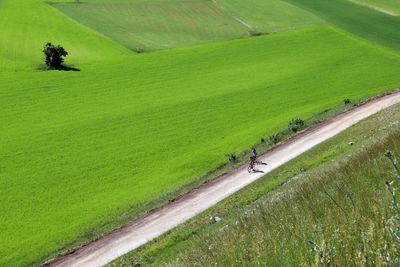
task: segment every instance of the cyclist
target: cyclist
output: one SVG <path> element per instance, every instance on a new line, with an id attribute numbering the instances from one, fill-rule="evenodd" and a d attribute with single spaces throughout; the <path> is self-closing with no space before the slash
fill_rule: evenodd
<path id="1" fill-rule="evenodd" d="M 257 159 L 257 152 L 255 148 L 253 148 L 253 153 L 250 157 L 249 169 L 249 173 L 250 171 L 254 171 L 254 165 L 256 165 Z"/>
<path id="2" fill-rule="evenodd" d="M 257 152 L 255 148 L 253 148 L 252 151 L 252 153 L 256 160 L 257 156 Z"/>
<path id="3" fill-rule="evenodd" d="M 250 155 L 250 158 L 248 170 L 250 172 L 254 171 L 255 161 L 256 163 L 256 158 L 253 154 L 251 157 Z"/>
<path id="4" fill-rule="evenodd" d="M 254 171 L 254 167 L 256 163 L 257 164 L 267 165 L 269 164 L 259 161 L 257 161 L 257 157 L 258 155 L 255 147 L 254 149 L 253 147 L 252 151 L 252 155 L 250 156 L 249 169 L 248 167 L 249 171 Z"/>

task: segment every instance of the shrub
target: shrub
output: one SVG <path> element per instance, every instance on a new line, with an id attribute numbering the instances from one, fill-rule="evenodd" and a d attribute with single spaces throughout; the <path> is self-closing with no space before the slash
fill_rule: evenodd
<path id="1" fill-rule="evenodd" d="M 345 105 L 348 105 L 352 103 L 353 102 L 349 99 L 344 99 L 343 102 Z"/>
<path id="2" fill-rule="evenodd" d="M 277 135 L 270 135 L 269 138 L 270 143 L 274 144 L 278 143 L 279 139 Z"/>
<path id="3" fill-rule="evenodd" d="M 227 155 L 229 162 L 233 163 L 237 162 L 238 158 L 235 152 L 234 152 L 227 154 Z"/>
<path id="4" fill-rule="evenodd" d="M 47 43 L 44 47 L 43 52 L 45 55 L 45 63 L 49 69 L 62 69 L 63 67 L 62 63 L 64 62 L 64 56 L 65 58 L 68 54 L 68 53 L 62 46 L 58 45 L 56 46 L 51 43 Z"/>
<path id="5" fill-rule="evenodd" d="M 289 130 L 295 133 L 302 129 L 303 127 L 304 129 L 305 124 L 304 120 L 300 119 L 296 118 L 298 119 L 294 119 L 289 122 L 288 127 Z"/>

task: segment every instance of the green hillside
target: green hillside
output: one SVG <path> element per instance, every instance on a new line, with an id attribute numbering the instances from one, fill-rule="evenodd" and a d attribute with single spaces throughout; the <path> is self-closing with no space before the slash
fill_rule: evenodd
<path id="1" fill-rule="evenodd" d="M 82 64 L 106 59 L 124 54 L 129 53 L 127 49 L 120 45 L 87 28 L 72 20 L 57 10 L 40 0 L 2 0 L 0 3 L 0 28 L 1 32 L 0 45 L 0 71 L 10 70 L 14 71 L 23 70 L 30 70 L 38 67 L 42 62 L 43 56 L 41 50 L 45 43 L 50 42 L 63 44 L 70 53 L 68 60 L 74 64 Z"/>
<path id="2" fill-rule="evenodd" d="M 148 51 L 178 47 L 213 41 L 234 39 L 247 37 L 258 32 L 268 33 L 302 27 L 306 25 L 322 22 L 321 20 L 309 13 L 280 0 L 254 0 L 250 1 L 190 0 L 183 1 L 179 0 L 146 0 L 123 1 L 111 0 L 92 0 L 81 4 L 61 3 L 54 5 L 61 11 L 80 22 L 114 39 L 127 47 L 137 51 Z"/>
<path id="3" fill-rule="evenodd" d="M 396 237 L 400 230 L 400 202 L 398 190 L 400 186 L 400 172 L 396 172 L 387 155 L 388 150 L 398 160 L 400 156 L 400 130 L 399 125 L 400 105 L 397 104 L 359 123 L 275 170 L 182 225 L 111 263 L 107 266 L 111 267 L 134 266 L 139 263 L 143 266 L 330 266 L 396 266 L 400 259 L 399 241 Z M 213 223 L 209 220 L 213 215 L 222 218 L 221 222 Z M 395 199 L 389 189 L 386 182 L 391 182 L 391 189 L 396 191 Z M 349 146 L 349 139 L 354 144 Z"/>
<path id="4" fill-rule="evenodd" d="M 23 266 L 35 264 L 99 236 L 123 224 L 177 194 L 177 189 L 188 189 L 191 182 L 226 162 L 228 153 L 242 151 L 286 126 L 292 118 L 304 118 L 341 103 L 346 98 L 359 100 L 400 86 L 397 18 L 354 3 L 336 0 L 322 4 L 308 0 L 264 1 L 252 0 L 248 7 L 237 1 L 167 0 L 131 1 L 92 0 L 79 4 L 74 1 L 0 0 L 0 231 L 0 266 Z M 69 53 L 66 63 L 81 70 L 76 72 L 46 71 L 37 68 L 43 63 L 42 47 L 47 41 L 63 45 Z M 144 51 L 189 45 L 189 47 L 145 53 L 135 53 L 128 48 Z M 275 34 L 246 38 L 259 32 Z"/>
<path id="5" fill-rule="evenodd" d="M 145 51 L 170 48 L 194 44 L 227 39 L 233 39 L 248 36 L 246 29 L 237 21 L 235 21 L 226 11 L 220 9 L 210 1 L 197 0 L 183 1 L 172 0 L 160 1 L 157 0 L 153 1 L 142 1 L 99 3 L 71 4 L 58 4 L 56 7 L 78 21 L 116 40 L 127 47 L 137 51 Z"/>
<path id="6" fill-rule="evenodd" d="M 249 0 L 245 1 L 237 0 L 216 0 L 213 2 L 217 3 L 228 11 L 235 17 L 247 23 L 255 32 L 270 33 L 287 30 L 291 30 L 313 24 L 320 24 L 325 22 L 315 15 L 305 10 L 282 0 Z"/>
<path id="7" fill-rule="evenodd" d="M 377 10 L 384 13 L 395 16 L 399 16 L 400 14 L 400 8 L 399 1 L 397 0 L 351 0 L 353 1 L 360 4 L 364 5 Z"/>
<path id="8" fill-rule="evenodd" d="M 353 34 L 377 44 L 396 50 L 400 50 L 400 17 L 395 17 L 367 7 L 352 2 L 348 0 L 325 0 L 321 1 L 309 0 L 284 0 L 288 2 L 303 8 L 322 18 L 328 22 L 338 26 L 347 31 Z"/>
<path id="9" fill-rule="evenodd" d="M 316 27 L 303 30 L 258 38 L 142 55 L 85 67 L 81 72 L 48 72 L 0 74 L 2 83 L 0 110 L 3 122 L 0 127 L 1 153 L 0 207 L 2 236 L 0 243 L 1 265 L 23 265 L 41 259 L 64 244 L 92 237 L 103 230 L 99 226 L 118 221 L 118 215 L 130 210 L 140 211 L 142 205 L 186 183 L 223 163 L 228 152 L 243 150 L 263 136 L 274 133 L 294 117 L 305 117 L 339 103 L 345 98 L 358 98 L 375 94 L 397 86 L 399 82 L 400 63 L 398 57 L 356 40 L 333 28 Z"/>

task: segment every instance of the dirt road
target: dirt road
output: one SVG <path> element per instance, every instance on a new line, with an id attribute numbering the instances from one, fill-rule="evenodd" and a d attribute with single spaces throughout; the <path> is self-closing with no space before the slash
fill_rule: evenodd
<path id="1" fill-rule="evenodd" d="M 322 123 L 298 135 L 261 156 L 260 160 L 267 162 L 268 166 L 256 166 L 265 173 L 248 173 L 247 166 L 242 166 L 186 194 L 177 200 L 146 215 L 111 233 L 106 235 L 99 239 L 88 244 L 65 256 L 61 256 L 48 264 L 50 266 L 102 266 L 155 238 L 179 225 L 253 182 L 269 172 L 346 129 L 363 119 L 388 107 L 400 102 L 400 91 L 384 96 L 371 101 Z"/>

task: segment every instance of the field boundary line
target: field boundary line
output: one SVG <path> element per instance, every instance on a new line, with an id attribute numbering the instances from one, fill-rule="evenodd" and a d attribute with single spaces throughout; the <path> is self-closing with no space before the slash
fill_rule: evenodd
<path id="1" fill-rule="evenodd" d="M 320 123 L 299 133 L 269 150 L 258 158 L 269 165 L 259 167 L 260 172 L 250 174 L 247 170 L 247 164 L 243 164 L 187 193 L 165 205 L 142 216 L 128 224 L 85 245 L 69 253 L 44 264 L 44 266 L 92 267 L 102 266 L 156 238 L 192 218 L 272 171 L 325 141 L 333 137 L 366 118 L 386 108 L 400 103 L 400 90 L 396 90 L 390 93 L 373 98 L 349 110 Z"/>
<path id="2" fill-rule="evenodd" d="M 355 0 L 351 0 L 351 2 L 352 2 L 359 5 L 372 9 L 385 14 L 388 15 L 395 17 L 399 16 L 399 14 L 395 13 L 392 12 L 392 11 L 382 8 L 375 6 L 371 4 L 366 3 Z"/>
<path id="3" fill-rule="evenodd" d="M 248 33 L 250 34 L 254 32 L 255 32 L 252 26 L 241 19 L 232 14 L 232 12 L 231 12 L 223 6 L 216 1 L 218 0 L 212 0 L 212 1 L 216 7 L 224 11 L 225 12 L 235 20 L 241 24 L 246 28 L 247 28 Z"/>

